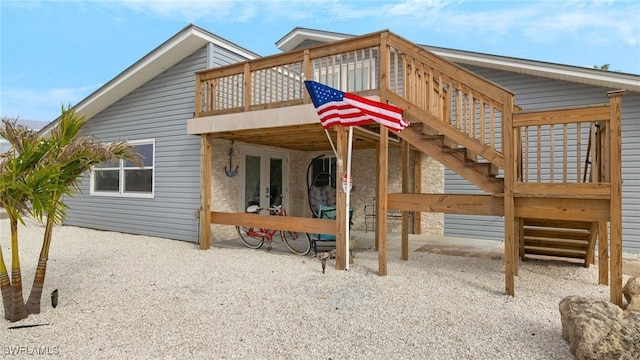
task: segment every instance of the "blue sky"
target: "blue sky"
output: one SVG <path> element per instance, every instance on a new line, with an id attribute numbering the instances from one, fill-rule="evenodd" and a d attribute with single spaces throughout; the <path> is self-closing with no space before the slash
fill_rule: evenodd
<path id="1" fill-rule="evenodd" d="M 611 70 L 640 74 L 640 2 L 604 0 L 516 1 L 413 0 L 381 1 L 312 0 L 260 1 L 188 1 L 58 1 L 0 0 L 0 64 L 0 117 L 50 121 L 59 116 L 61 104 L 76 104 L 190 23 L 195 24 L 226 39 L 261 55 L 269 55 L 279 52 L 274 43 L 296 26 L 358 35 L 387 29 L 416 43 L 521 58 L 588 67 L 609 63 Z"/>

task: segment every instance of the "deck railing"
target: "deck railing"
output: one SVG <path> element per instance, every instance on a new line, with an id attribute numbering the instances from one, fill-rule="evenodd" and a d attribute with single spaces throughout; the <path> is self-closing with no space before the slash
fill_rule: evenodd
<path id="1" fill-rule="evenodd" d="M 296 105 L 309 102 L 303 82 L 307 78 L 344 91 L 357 93 L 364 96 L 373 95 L 380 96 L 386 92 L 395 93 L 417 106 L 439 121 L 449 124 L 486 146 L 499 151 L 501 120 L 506 90 L 482 78 L 467 70 L 441 58 L 410 42 L 389 32 L 384 31 L 347 40 L 203 71 L 197 73 L 196 90 L 196 117 L 206 116 Z"/>
<path id="2" fill-rule="evenodd" d="M 598 145 L 601 138 L 600 129 L 606 126 L 609 119 L 609 104 L 576 108 L 539 111 L 521 112 L 514 115 L 514 133 L 519 134 L 521 163 L 519 178 L 520 182 L 568 183 L 599 182 L 599 179 L 592 179 L 591 174 L 594 168 L 592 164 L 603 158 L 601 151 L 602 147 Z M 599 169 L 599 164 L 594 167 Z"/>
<path id="3" fill-rule="evenodd" d="M 196 73 L 196 117 L 290 106 L 309 102 L 303 80 L 314 80 L 344 91 L 366 94 L 377 94 L 379 86 L 377 65 L 379 61 L 379 33 L 363 37 L 359 37 L 357 41 L 344 41 L 334 44 L 272 56 Z"/>

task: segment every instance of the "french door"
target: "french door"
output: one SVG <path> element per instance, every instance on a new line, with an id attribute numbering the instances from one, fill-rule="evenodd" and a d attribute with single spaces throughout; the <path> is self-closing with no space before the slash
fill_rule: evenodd
<path id="1" fill-rule="evenodd" d="M 288 200 L 288 156 L 286 152 L 280 151 L 248 148 L 243 151 L 243 157 L 241 187 L 241 209 L 245 210 L 248 206 L 257 205 L 261 207 L 269 207 L 282 204 L 282 199 Z"/>

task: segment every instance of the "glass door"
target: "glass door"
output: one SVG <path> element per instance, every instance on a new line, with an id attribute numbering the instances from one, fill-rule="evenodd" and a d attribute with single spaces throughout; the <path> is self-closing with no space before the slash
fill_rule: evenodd
<path id="1" fill-rule="evenodd" d="M 252 205 L 257 205 L 261 207 L 269 207 L 282 204 L 282 197 L 288 199 L 288 187 L 285 179 L 287 179 L 287 156 L 286 152 L 268 151 L 261 150 L 250 150 L 244 151 L 243 178 L 243 186 L 241 195 L 243 207 L 243 210 Z"/>

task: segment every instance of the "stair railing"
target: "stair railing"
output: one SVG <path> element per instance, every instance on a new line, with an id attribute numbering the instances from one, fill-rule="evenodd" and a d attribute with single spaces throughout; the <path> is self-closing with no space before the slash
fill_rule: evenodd
<path id="1" fill-rule="evenodd" d="M 388 90 L 402 97 L 425 112 L 433 120 L 447 123 L 474 140 L 501 153 L 501 122 L 506 99 L 514 95 L 509 90 L 489 81 L 462 67 L 446 60 L 394 34 L 389 34 L 387 41 L 389 58 L 389 83 Z M 425 119 L 425 123 L 431 120 Z"/>
<path id="2" fill-rule="evenodd" d="M 601 153 L 608 147 L 601 143 L 607 138 L 602 136 L 602 129 L 606 127 L 610 114 L 609 104 L 582 107 L 519 112 L 514 115 L 514 133 L 518 134 L 521 146 L 521 173 L 517 190 L 525 194 L 530 192 L 532 196 L 545 194 L 549 196 L 566 194 L 567 189 L 561 186 L 591 182 L 607 182 L 598 175 L 605 173 L 601 159 L 607 157 Z M 585 190 L 595 196 L 605 196 L 608 190 L 595 186 L 590 186 Z M 549 185 L 556 185 L 555 190 Z"/>

